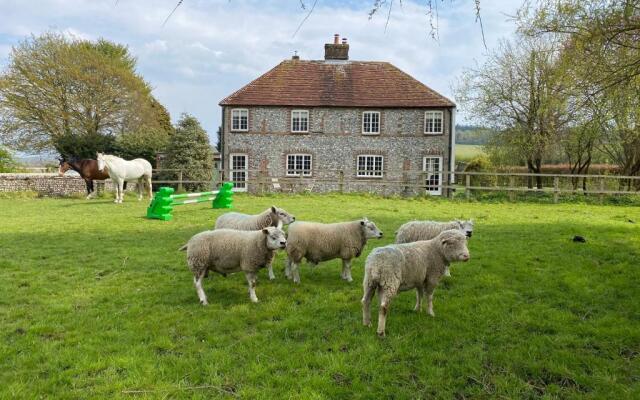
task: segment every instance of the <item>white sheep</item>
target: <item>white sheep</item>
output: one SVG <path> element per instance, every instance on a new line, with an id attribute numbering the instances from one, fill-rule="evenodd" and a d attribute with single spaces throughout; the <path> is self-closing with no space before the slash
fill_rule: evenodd
<path id="1" fill-rule="evenodd" d="M 351 274 L 351 260 L 355 257 L 359 257 L 369 238 L 381 238 L 383 234 L 374 223 L 365 218 L 361 220 L 348 222 L 328 224 L 313 222 L 295 222 L 289 226 L 286 251 L 288 256 L 285 272 L 286 276 L 296 283 L 300 283 L 299 265 L 304 257 L 315 267 L 319 262 L 338 258 L 342 259 L 342 269 L 341 278 L 349 282 L 353 280 Z"/>
<path id="2" fill-rule="evenodd" d="M 204 231 L 193 236 L 180 250 L 187 250 L 187 263 L 194 276 L 194 283 L 200 302 L 204 305 L 208 304 L 207 299 L 202 286 L 202 282 L 209 270 L 216 272 L 226 277 L 227 274 L 243 271 L 249 284 L 249 294 L 251 302 L 258 302 L 255 291 L 258 270 L 266 265 L 272 258 L 274 252 L 278 249 L 284 249 L 286 245 L 285 233 L 277 227 L 268 227 L 261 230 L 253 231 L 243 231 L 227 229 L 218 229 L 211 231 Z"/>
<path id="3" fill-rule="evenodd" d="M 386 318 L 391 300 L 400 292 L 416 288 L 416 300 L 415 311 L 420 311 L 425 291 L 428 297 L 428 314 L 434 317 L 433 306 L 433 292 L 444 273 L 446 267 L 453 261 L 468 261 L 470 257 L 467 245 L 467 237 L 458 230 L 448 230 L 441 233 L 434 239 L 403 244 L 394 244 L 374 249 L 367 258 L 365 265 L 365 273 L 363 281 L 364 295 L 362 299 L 363 315 L 363 324 L 371 327 L 370 304 L 376 290 L 380 298 L 380 304 L 377 333 L 381 336 L 385 335 Z"/>
<path id="4" fill-rule="evenodd" d="M 283 225 L 287 225 L 295 221 L 295 217 L 283 209 L 273 206 L 261 213 L 256 215 L 251 215 L 234 212 L 226 213 L 218 217 L 215 224 L 215 229 L 232 229 L 250 231 L 259 230 L 271 226 L 282 229 Z M 272 266 L 272 260 L 267 263 L 269 279 L 273 280 L 275 277 Z"/>
<path id="5" fill-rule="evenodd" d="M 473 220 L 462 221 L 461 219 L 448 222 L 426 221 L 411 221 L 404 224 L 396 231 L 396 244 L 407 243 L 423 240 L 429 240 L 434 238 L 442 232 L 448 230 L 453 229 L 462 231 L 468 238 L 472 237 L 474 225 Z M 448 266 L 443 276 L 451 276 Z"/>

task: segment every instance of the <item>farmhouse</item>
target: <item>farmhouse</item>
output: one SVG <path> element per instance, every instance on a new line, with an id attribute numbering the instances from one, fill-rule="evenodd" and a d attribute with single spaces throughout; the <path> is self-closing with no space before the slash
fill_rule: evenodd
<path id="1" fill-rule="evenodd" d="M 349 43 L 335 34 L 333 43 L 325 44 L 325 60 L 303 60 L 296 56 L 282 62 L 269 71 L 222 100 L 222 159 L 227 179 L 233 180 L 239 190 L 253 190 L 252 181 L 261 176 L 284 180 L 297 177 L 310 180 L 314 191 L 336 190 L 339 177 L 351 183 L 347 190 L 374 191 L 384 185 L 400 189 L 399 181 L 422 185 L 419 189 L 434 195 L 442 194 L 442 186 L 449 178 L 447 172 L 454 166 L 455 108 L 454 103 L 388 62 L 356 61 L 349 60 Z"/>

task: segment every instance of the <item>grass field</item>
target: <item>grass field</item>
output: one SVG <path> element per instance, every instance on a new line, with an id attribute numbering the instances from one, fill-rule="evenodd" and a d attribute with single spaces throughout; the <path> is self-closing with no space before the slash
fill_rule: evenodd
<path id="1" fill-rule="evenodd" d="M 210 227 L 219 213 L 203 204 L 177 207 L 172 223 L 144 219 L 145 205 L 129 198 L 120 206 L 107 199 L 0 199 L 0 398 L 197 398 L 293 399 L 540 398 L 585 398 L 640 399 L 640 208 L 570 204 L 487 204 L 428 199 L 403 200 L 351 195 L 256 197 L 238 195 L 236 210 L 255 213 L 275 203 L 304 220 L 339 221 L 368 216 L 385 232 L 386 239 L 370 241 L 363 255 L 353 263 L 354 283 L 341 281 L 338 261 L 321 264 L 314 270 L 303 264 L 299 287 L 283 278 L 281 253 L 276 261 L 277 280 L 271 282 L 261 270 L 257 290 L 260 304 L 249 303 L 245 278 L 238 274 L 223 279 L 217 274 L 204 282 L 210 306 L 199 305 L 183 253 L 175 250 L 193 234 Z M 470 243 L 471 262 L 452 265 L 452 275 L 435 290 L 435 318 L 413 312 L 414 292 L 401 293 L 391 305 L 385 340 L 361 325 L 361 282 L 365 257 L 373 247 L 391 243 L 394 230 L 407 219 L 475 217 L 477 229 Z M 585 235 L 587 244 L 572 243 L 574 234 Z"/>
<path id="2" fill-rule="evenodd" d="M 455 149 L 456 161 L 468 161 L 476 157 L 484 154 L 483 150 L 482 145 L 476 145 L 456 144 Z"/>

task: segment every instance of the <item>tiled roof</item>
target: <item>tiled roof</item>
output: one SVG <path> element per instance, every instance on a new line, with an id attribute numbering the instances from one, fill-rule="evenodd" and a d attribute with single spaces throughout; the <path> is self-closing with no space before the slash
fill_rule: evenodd
<path id="1" fill-rule="evenodd" d="M 271 70 L 221 101 L 219 105 L 266 106 L 331 106 L 354 107 L 451 107 L 456 105 L 451 101 L 391 64 L 386 62 L 369 62 L 351 61 L 343 62 L 295 60 L 285 60 Z"/>

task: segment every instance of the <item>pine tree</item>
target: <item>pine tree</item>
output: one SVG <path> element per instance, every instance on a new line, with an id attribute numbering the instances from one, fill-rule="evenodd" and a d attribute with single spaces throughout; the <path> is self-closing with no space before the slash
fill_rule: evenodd
<path id="1" fill-rule="evenodd" d="M 163 168 L 168 169 L 179 169 L 183 171 L 183 180 L 192 181 L 201 181 L 201 183 L 193 183 L 185 184 L 184 187 L 187 191 L 201 191 L 210 189 L 213 170 L 213 153 L 210 145 L 208 136 L 206 132 L 195 117 L 185 113 L 181 115 L 174 133 L 171 137 L 167 150 L 166 161 Z M 170 174 L 175 177 L 176 173 Z"/>

